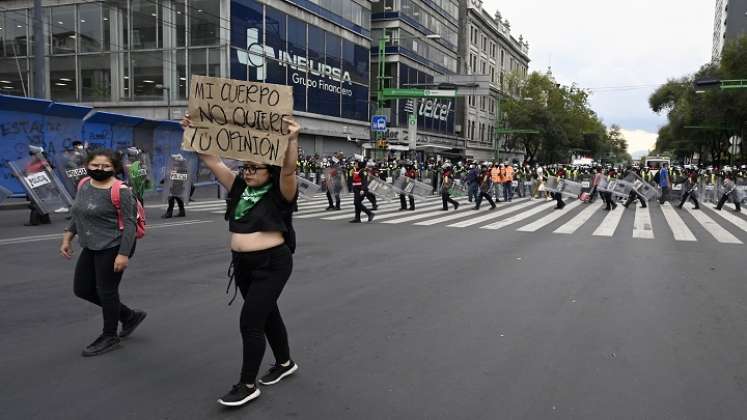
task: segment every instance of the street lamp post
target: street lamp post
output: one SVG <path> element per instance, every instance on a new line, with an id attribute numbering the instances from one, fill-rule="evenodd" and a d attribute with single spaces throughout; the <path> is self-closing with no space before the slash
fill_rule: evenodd
<path id="1" fill-rule="evenodd" d="M 157 84 L 155 87 L 162 90 L 163 91 L 165 90 L 167 94 L 167 111 L 168 115 L 167 120 L 171 120 L 172 119 L 171 110 L 171 101 L 170 88 L 165 86 L 162 84 Z"/>

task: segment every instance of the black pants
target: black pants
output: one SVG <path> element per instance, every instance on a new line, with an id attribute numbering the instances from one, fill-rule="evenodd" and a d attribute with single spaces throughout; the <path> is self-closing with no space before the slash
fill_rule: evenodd
<path id="1" fill-rule="evenodd" d="M 553 192 L 553 197 L 556 201 L 557 202 L 556 209 L 560 209 L 566 206 L 563 200 L 562 194 L 559 192 L 555 192 L 554 194 Z"/>
<path id="2" fill-rule="evenodd" d="M 593 203 L 596 197 L 598 191 L 596 186 L 592 187 L 589 193 L 589 203 Z M 600 192 L 600 195 L 605 193 Z"/>
<path id="3" fill-rule="evenodd" d="M 277 305 L 277 301 L 292 271 L 293 259 L 289 248 L 284 244 L 267 250 L 251 252 L 232 252 L 235 280 L 244 300 L 240 317 L 240 328 L 243 346 L 243 359 L 240 380 L 241 384 L 254 384 L 265 352 L 265 336 L 269 343 L 277 363 L 286 363 L 290 358 L 287 331 Z"/>
<path id="4" fill-rule="evenodd" d="M 360 220 L 360 216 L 361 212 L 362 212 L 369 216 L 371 215 L 371 211 L 363 205 L 363 189 L 358 186 L 354 186 L 353 189 L 354 200 L 355 212 L 355 220 Z"/>
<path id="5" fill-rule="evenodd" d="M 377 207 L 377 202 L 376 197 L 374 194 L 367 191 L 365 193 L 365 198 L 368 199 L 374 209 L 378 208 Z"/>
<path id="6" fill-rule="evenodd" d="M 329 204 L 329 208 L 335 208 L 339 210 L 340 208 L 340 194 L 337 190 L 333 193 L 331 193 L 328 188 L 326 194 Z M 333 200 L 333 194 L 334 196 L 334 203 Z"/>
<path id="7" fill-rule="evenodd" d="M 451 198 L 449 193 L 447 192 L 442 192 L 441 195 L 442 196 L 443 210 L 448 210 L 448 204 L 451 203 L 455 208 L 458 206 L 458 202 L 457 202 Z"/>
<path id="8" fill-rule="evenodd" d="M 721 210 L 726 202 L 730 199 L 731 194 L 724 194 L 719 201 L 716 208 L 719 210 Z M 735 210 L 738 212 L 741 212 L 741 204 L 739 200 L 735 197 L 731 197 L 731 199 L 735 206 Z M 736 193 L 731 193 L 734 194 Z"/>
<path id="9" fill-rule="evenodd" d="M 609 210 L 617 207 L 617 205 L 614 200 L 613 196 L 611 192 L 600 192 L 600 195 L 603 199 L 606 204 L 606 209 Z"/>
<path id="10" fill-rule="evenodd" d="M 50 224 L 51 220 L 49 214 L 43 214 L 39 209 L 34 202 L 31 202 L 29 206 L 30 207 L 29 224 L 30 225 Z"/>
<path id="11" fill-rule="evenodd" d="M 178 205 L 179 209 L 179 216 L 184 216 L 185 214 L 184 204 L 183 200 L 179 197 L 175 196 L 169 196 L 168 201 L 168 207 L 166 211 L 166 215 L 170 216 L 174 213 L 173 212 L 175 201 Z"/>
<path id="12" fill-rule="evenodd" d="M 699 203 L 694 193 L 688 191 L 683 194 L 681 201 L 678 207 L 681 208 L 683 207 L 688 198 L 693 202 L 696 208 L 700 207 L 699 206 Z"/>
<path id="13" fill-rule="evenodd" d="M 104 321 L 103 334 L 113 336 L 117 334 L 118 322 L 130 319 L 133 313 L 127 306 L 120 302 L 118 288 L 124 272 L 114 272 L 113 268 L 115 259 L 118 253 L 119 247 L 109 249 L 97 251 L 83 248 L 76 264 L 74 282 L 74 293 L 78 297 L 101 307 Z"/>
<path id="14" fill-rule="evenodd" d="M 476 197 L 476 204 L 475 209 L 479 209 L 483 198 L 486 198 L 489 202 L 492 208 L 496 206 L 494 201 L 489 193 L 481 190 L 480 189 Z"/>
<path id="15" fill-rule="evenodd" d="M 402 211 L 403 210 L 407 209 L 407 200 L 405 194 L 401 194 L 399 195 L 401 207 Z M 409 208 L 414 211 L 415 207 L 414 196 L 412 195 L 408 195 L 409 199 Z"/>
<path id="16" fill-rule="evenodd" d="M 631 190 L 631 191 L 624 205 L 626 208 L 631 204 L 637 199 L 638 199 L 641 204 L 642 207 L 647 207 L 647 205 L 645 199 L 639 194 L 634 190 Z"/>
<path id="17" fill-rule="evenodd" d="M 669 196 L 668 198 L 670 188 L 668 187 L 661 187 L 661 195 L 659 201 L 660 204 L 664 204 L 665 200 L 669 198 Z"/>

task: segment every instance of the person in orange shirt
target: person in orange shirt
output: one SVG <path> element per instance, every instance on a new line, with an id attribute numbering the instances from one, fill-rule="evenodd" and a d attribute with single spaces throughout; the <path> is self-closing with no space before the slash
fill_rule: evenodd
<path id="1" fill-rule="evenodd" d="M 513 185 L 514 171 L 512 166 L 508 164 L 505 165 L 501 164 L 501 176 L 503 184 L 503 189 L 504 201 L 512 202 L 513 193 Z"/>
<path id="2" fill-rule="evenodd" d="M 498 166 L 498 163 L 494 163 L 490 171 L 491 181 L 492 181 L 493 193 L 496 202 L 500 202 L 500 187 L 502 184 L 502 180 L 500 170 Z"/>

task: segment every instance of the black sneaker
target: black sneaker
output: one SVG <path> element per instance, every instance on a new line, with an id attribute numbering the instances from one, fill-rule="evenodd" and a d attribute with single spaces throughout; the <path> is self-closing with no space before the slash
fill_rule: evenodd
<path id="1" fill-rule="evenodd" d="M 374 213 L 370 213 L 368 216 L 367 222 L 369 223 L 373 221 L 375 216 L 375 214 Z"/>
<path id="2" fill-rule="evenodd" d="M 90 357 L 102 354 L 119 348 L 120 339 L 117 336 L 101 335 L 93 342 L 85 348 L 82 352 L 82 357 Z"/>
<path id="3" fill-rule="evenodd" d="M 287 367 L 279 364 L 273 365 L 270 369 L 259 381 L 260 384 L 265 385 L 273 385 L 279 382 L 286 377 L 291 375 L 298 370 L 298 365 L 292 361 Z"/>
<path id="4" fill-rule="evenodd" d="M 228 393 L 218 399 L 218 403 L 224 406 L 233 407 L 238 407 L 247 403 L 260 396 L 261 392 L 257 386 L 251 387 L 245 384 L 235 384 Z"/>
<path id="5" fill-rule="evenodd" d="M 133 313 L 131 319 L 125 322 L 122 322 L 122 328 L 119 334 L 119 338 L 124 338 L 130 335 L 139 325 L 146 317 L 147 313 L 141 310 L 133 310 Z"/>

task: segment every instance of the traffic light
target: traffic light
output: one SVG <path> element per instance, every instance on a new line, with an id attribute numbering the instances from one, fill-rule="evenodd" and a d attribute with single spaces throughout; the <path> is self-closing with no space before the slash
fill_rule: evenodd
<path id="1" fill-rule="evenodd" d="M 388 147 L 388 143 L 386 139 L 379 139 L 377 142 L 377 147 L 381 149 L 385 149 Z"/>

